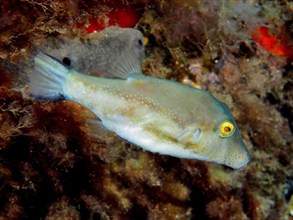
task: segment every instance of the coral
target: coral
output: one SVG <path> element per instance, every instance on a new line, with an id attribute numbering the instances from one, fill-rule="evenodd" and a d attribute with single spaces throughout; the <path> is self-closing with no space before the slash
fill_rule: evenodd
<path id="1" fill-rule="evenodd" d="M 193 160 L 180 159 L 146 152 L 111 133 L 92 137 L 85 126 L 86 119 L 94 117 L 89 110 L 71 101 L 51 101 L 37 100 L 29 96 L 19 79 L 26 80 L 22 72 L 5 64 L 9 61 L 16 66 L 29 55 L 31 50 L 54 36 L 81 37 L 85 33 L 76 27 L 77 22 L 87 23 L 90 18 L 101 18 L 115 7 L 115 1 L 49 1 L 27 1 L 6 1 L 1 5 L 0 22 L 1 73 L 0 88 L 0 219 L 191 219 L 288 219 L 292 205 L 293 153 L 293 98 L 292 64 L 290 60 L 272 53 L 251 38 L 252 31 L 264 26 L 271 30 L 283 31 L 289 40 L 292 35 L 292 4 L 288 1 L 197 1 L 193 0 L 179 1 L 119 1 L 119 5 L 136 9 L 140 17 L 136 25 L 144 34 L 148 41 L 143 69 L 146 74 L 163 77 L 208 90 L 230 107 L 237 122 L 244 140 L 252 154 L 252 160 L 244 170 L 235 171 L 219 165 Z M 279 37 L 279 32 L 271 35 Z"/>

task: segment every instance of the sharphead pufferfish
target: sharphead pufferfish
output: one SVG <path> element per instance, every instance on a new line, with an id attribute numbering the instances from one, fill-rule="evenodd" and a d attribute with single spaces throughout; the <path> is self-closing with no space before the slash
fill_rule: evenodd
<path id="1" fill-rule="evenodd" d="M 152 152 L 181 158 L 202 160 L 225 165 L 235 169 L 244 168 L 250 160 L 251 156 L 242 139 L 235 121 L 228 107 L 206 91 L 173 81 L 151 76 L 147 76 L 142 73 L 140 63 L 133 51 L 129 49 L 122 51 L 121 58 L 113 63 L 111 70 L 111 78 L 104 78 L 83 74 L 65 65 L 55 58 L 40 51 L 34 56 L 34 69 L 30 77 L 29 88 L 32 96 L 44 99 L 56 100 L 62 97 L 79 103 L 90 109 L 99 119 L 90 120 L 90 128 L 93 132 L 102 127 L 114 132 L 124 139 L 139 146 L 144 149 Z"/>

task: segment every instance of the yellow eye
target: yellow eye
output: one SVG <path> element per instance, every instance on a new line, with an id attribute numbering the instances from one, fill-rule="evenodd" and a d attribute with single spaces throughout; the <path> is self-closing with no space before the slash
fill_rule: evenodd
<path id="1" fill-rule="evenodd" d="M 219 136 L 223 137 L 227 137 L 231 136 L 234 132 L 235 130 L 235 126 L 233 125 L 234 124 L 228 121 L 224 121 L 226 122 L 221 123 L 219 129 Z"/>

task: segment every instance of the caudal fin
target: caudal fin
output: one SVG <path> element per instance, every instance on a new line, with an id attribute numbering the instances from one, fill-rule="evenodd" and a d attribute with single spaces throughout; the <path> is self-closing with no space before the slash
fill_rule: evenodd
<path id="1" fill-rule="evenodd" d="M 69 72 L 69 68 L 64 65 L 54 58 L 40 51 L 39 51 L 37 55 L 35 56 L 34 61 L 34 67 L 33 71 L 29 76 L 29 88 L 31 95 L 38 98 L 47 99 L 58 99 L 62 98 L 63 94 L 63 85 L 65 81 L 66 77 Z"/>

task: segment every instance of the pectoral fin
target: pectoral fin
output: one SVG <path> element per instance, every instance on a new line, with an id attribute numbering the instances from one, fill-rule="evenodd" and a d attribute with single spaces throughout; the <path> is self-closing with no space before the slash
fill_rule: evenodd
<path id="1" fill-rule="evenodd" d="M 177 138 L 179 142 L 186 144 L 195 144 L 199 139 L 201 134 L 201 130 L 198 128 L 189 128 L 185 129 Z"/>

